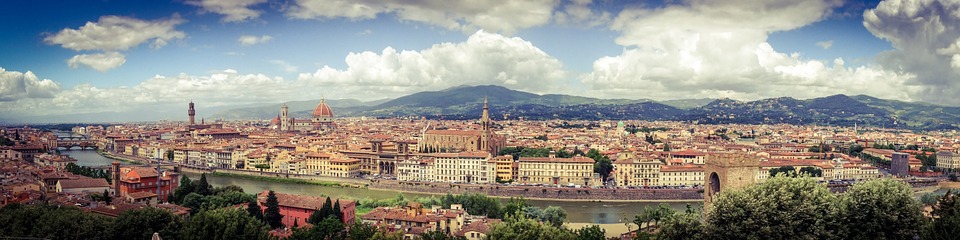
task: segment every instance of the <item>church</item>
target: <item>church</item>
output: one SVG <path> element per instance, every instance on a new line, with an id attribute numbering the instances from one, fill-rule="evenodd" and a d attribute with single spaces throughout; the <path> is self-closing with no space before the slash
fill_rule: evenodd
<path id="1" fill-rule="evenodd" d="M 492 129 L 493 123 L 489 115 L 489 108 L 487 99 L 485 97 L 482 114 L 479 121 L 481 130 L 429 130 L 423 133 L 422 139 L 419 143 L 419 152 L 424 153 L 453 152 L 467 152 L 482 151 L 497 155 L 506 142 L 504 137 L 495 133 Z"/>
<path id="2" fill-rule="evenodd" d="M 297 131 L 301 132 L 320 131 L 331 130 L 336 128 L 336 124 L 334 122 L 334 115 L 330 107 L 325 103 L 325 99 L 322 98 L 320 103 L 313 110 L 311 119 L 296 119 L 289 116 L 288 106 L 285 103 L 281 108 L 280 113 L 276 118 L 271 121 L 271 125 L 275 126 L 282 131 Z"/>

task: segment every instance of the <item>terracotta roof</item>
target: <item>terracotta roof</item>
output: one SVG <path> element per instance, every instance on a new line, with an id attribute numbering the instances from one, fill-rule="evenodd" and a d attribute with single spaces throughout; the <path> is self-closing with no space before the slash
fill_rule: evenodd
<path id="1" fill-rule="evenodd" d="M 595 160 L 585 157 L 580 156 L 576 156 L 572 158 L 560 158 L 538 157 L 521 157 L 518 162 L 546 162 L 569 163 L 594 163 Z"/>
<path id="2" fill-rule="evenodd" d="M 109 183 L 105 179 L 99 178 L 81 178 L 79 179 L 67 179 L 59 180 L 59 183 L 62 189 L 83 188 L 108 187 L 110 187 Z"/>
<path id="3" fill-rule="evenodd" d="M 450 135 L 471 136 L 477 136 L 482 135 L 482 131 L 476 130 L 429 130 L 425 132 L 425 134 L 438 135 Z"/>
<path id="4" fill-rule="evenodd" d="M 326 197 L 313 196 L 309 196 L 290 194 L 279 193 L 275 192 L 280 206 L 292 207 L 297 208 L 304 209 L 319 210 L 322 206 L 326 199 Z M 331 198 L 331 202 L 335 204 L 339 199 L 340 203 L 341 209 L 345 209 L 356 204 L 353 200 Z M 264 204 L 269 193 L 268 189 L 258 194 L 257 200 Z"/>

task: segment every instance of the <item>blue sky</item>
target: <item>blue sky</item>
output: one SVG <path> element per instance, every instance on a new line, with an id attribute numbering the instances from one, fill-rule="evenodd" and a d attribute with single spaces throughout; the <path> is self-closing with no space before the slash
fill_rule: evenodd
<path id="1" fill-rule="evenodd" d="M 667 1 L 555 0 L 482 2 L 429 0 L 419 1 L 327 0 L 37 1 L 7 1 L 8 12 L 0 17 L 0 84 L 0 108 L 14 115 L 35 116 L 125 111 L 136 108 L 178 106 L 191 99 L 218 106 L 316 99 L 320 97 L 371 100 L 460 85 L 494 84 L 537 93 L 561 93 L 603 98 L 648 98 L 658 100 L 689 98 L 731 98 L 745 100 L 784 96 L 808 98 L 837 94 L 866 94 L 878 97 L 952 105 L 960 104 L 955 80 L 960 72 L 960 47 L 956 47 L 959 4 L 932 0 L 897 4 L 901 0 L 875 1 L 804 0 Z M 923 32 L 938 24 L 947 30 L 934 33 Z M 909 21 L 916 18 L 936 19 L 940 22 Z"/>

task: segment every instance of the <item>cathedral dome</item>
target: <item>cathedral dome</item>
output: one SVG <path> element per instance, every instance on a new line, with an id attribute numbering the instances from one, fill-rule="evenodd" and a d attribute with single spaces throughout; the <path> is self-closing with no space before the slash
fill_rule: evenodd
<path id="1" fill-rule="evenodd" d="M 314 110 L 312 114 L 313 117 L 318 118 L 324 117 L 329 118 L 333 118 L 334 116 L 332 111 L 328 105 L 326 104 L 324 99 L 321 100 L 321 101 Z"/>

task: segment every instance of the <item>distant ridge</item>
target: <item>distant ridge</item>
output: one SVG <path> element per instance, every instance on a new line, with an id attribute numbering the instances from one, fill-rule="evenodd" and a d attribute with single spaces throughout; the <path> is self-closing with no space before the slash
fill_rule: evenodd
<path id="1" fill-rule="evenodd" d="M 403 117 L 424 117 L 434 119 L 478 119 L 484 96 L 489 99 L 492 115 L 495 119 L 564 120 L 666 120 L 708 124 L 738 123 L 743 124 L 807 124 L 847 126 L 902 128 L 917 130 L 956 130 L 960 121 L 960 107 L 954 107 L 881 99 L 864 95 L 849 96 L 837 95 L 801 100 L 789 97 L 770 98 L 753 101 L 740 101 L 729 99 L 683 99 L 658 102 L 646 99 L 604 99 L 558 94 L 537 94 L 509 89 L 501 86 L 469 86 L 463 85 L 436 91 L 420 92 L 396 98 L 365 102 L 352 99 L 326 99 L 337 117 L 363 116 L 384 118 Z M 118 122 L 176 120 L 186 119 L 183 109 L 163 108 L 142 108 L 136 112 L 104 112 L 79 114 L 17 117 L 5 116 L 0 120 L 4 125 L 74 122 Z M 202 116 L 208 120 L 264 120 L 276 117 L 282 104 L 288 104 L 292 117 L 301 118 L 307 117 L 320 100 L 312 100 L 204 108 Z"/>

